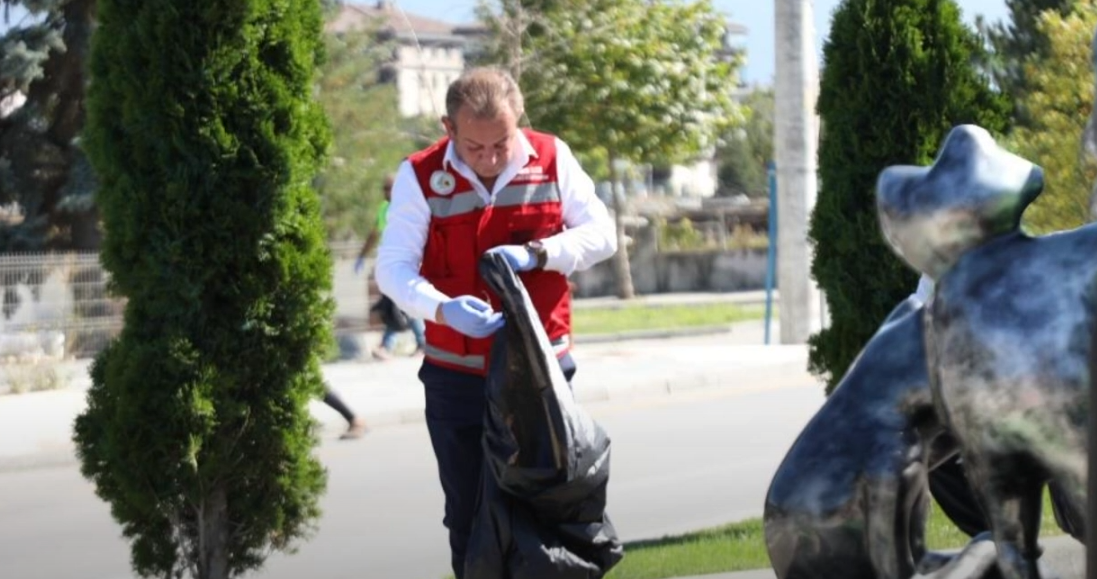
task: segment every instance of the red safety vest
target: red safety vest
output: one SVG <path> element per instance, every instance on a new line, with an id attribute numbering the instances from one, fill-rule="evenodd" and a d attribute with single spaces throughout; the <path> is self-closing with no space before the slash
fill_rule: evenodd
<path id="1" fill-rule="evenodd" d="M 443 138 L 430 147 L 411 156 L 409 160 L 431 212 L 431 218 L 421 266 L 421 275 L 443 293 L 452 297 L 468 294 L 486 299 L 497 312 L 501 307 L 499 299 L 486 286 L 479 274 L 478 261 L 484 251 L 505 244 L 522 244 L 559 233 L 564 227 L 557 175 L 555 139 L 552 135 L 523 130 L 534 151 L 527 165 L 496 194 L 493 205 L 487 206 L 468 180 L 445 166 L 443 161 L 449 140 Z M 558 272 L 538 270 L 519 274 L 559 357 L 568 350 L 570 334 L 570 295 L 566 277 Z M 426 357 L 435 364 L 470 373 L 486 374 L 491 338 L 478 339 L 467 337 L 451 328 L 428 321 L 426 325 Z"/>

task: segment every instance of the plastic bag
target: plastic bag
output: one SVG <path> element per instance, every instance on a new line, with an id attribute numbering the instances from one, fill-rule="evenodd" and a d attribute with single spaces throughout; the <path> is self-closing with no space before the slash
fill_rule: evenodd
<path id="1" fill-rule="evenodd" d="M 576 403 L 539 318 L 522 283 L 501 256 L 485 255 L 480 261 L 480 273 L 502 301 L 506 324 L 494 337 L 487 380 L 488 409 L 485 416 L 484 449 L 484 473 L 478 513 L 474 522 L 466 559 L 466 579 L 601 578 L 623 557 L 623 549 L 605 509 L 610 460 L 610 438 Z"/>

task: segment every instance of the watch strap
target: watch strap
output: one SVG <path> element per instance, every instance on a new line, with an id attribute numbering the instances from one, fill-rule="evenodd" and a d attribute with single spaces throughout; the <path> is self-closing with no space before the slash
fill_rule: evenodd
<path id="1" fill-rule="evenodd" d="M 547 263 L 547 252 L 540 241 L 535 240 L 535 241 L 526 242 L 525 247 L 535 259 L 535 269 L 543 269 Z"/>

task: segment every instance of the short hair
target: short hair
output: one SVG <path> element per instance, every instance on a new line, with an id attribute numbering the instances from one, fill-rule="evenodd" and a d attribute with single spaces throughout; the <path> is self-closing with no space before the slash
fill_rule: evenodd
<path id="1" fill-rule="evenodd" d="M 524 99 L 517 83 L 509 73 L 502 69 L 494 67 L 476 67 L 466 71 L 450 84 L 446 96 L 446 111 L 449 118 L 454 119 L 461 106 L 467 106 L 475 118 L 494 118 L 500 115 L 504 103 L 508 105 L 516 118 L 521 118 L 524 113 Z"/>

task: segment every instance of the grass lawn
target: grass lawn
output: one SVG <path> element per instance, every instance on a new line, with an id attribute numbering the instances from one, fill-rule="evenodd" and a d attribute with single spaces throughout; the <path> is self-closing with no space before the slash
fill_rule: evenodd
<path id="1" fill-rule="evenodd" d="M 625 544 L 625 558 L 607 575 L 607 579 L 658 579 L 764 568 L 770 566 L 765 546 L 761 519 L 749 520 L 678 536 Z M 934 503 L 927 523 L 926 536 L 929 549 L 957 549 L 967 543 L 968 538 L 951 523 Z M 1043 522 L 1040 537 L 1063 534 L 1054 521 L 1048 496 L 1045 491 Z"/>
<path id="2" fill-rule="evenodd" d="M 769 567 L 761 519 L 752 519 L 687 534 L 625 544 L 625 559 L 607 575 L 607 579 L 658 579 L 765 568 Z M 742 305 L 727 303 L 706 303 L 708 304 L 662 306 L 631 304 L 600 308 L 575 308 L 572 312 L 573 332 L 582 335 L 606 334 L 640 330 L 663 330 L 718 325 L 764 318 L 765 305 Z M 955 549 L 967 543 L 968 537 L 956 528 L 933 502 L 926 530 L 926 541 L 929 549 Z M 1063 534 L 1054 521 L 1048 496 L 1045 491 L 1043 524 L 1040 535 L 1044 537 Z"/>
<path id="3" fill-rule="evenodd" d="M 765 305 L 743 305 L 728 303 L 705 303 L 693 305 L 672 305 L 662 306 L 628 305 L 619 307 L 593 308 L 573 308 L 572 313 L 572 325 L 574 333 L 589 335 L 641 330 L 663 330 L 728 324 L 740 321 L 764 319 Z"/>

